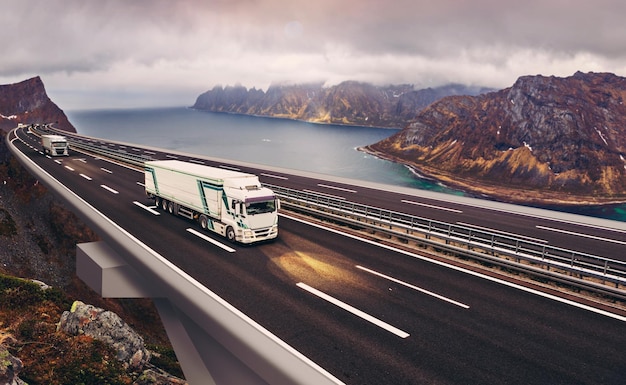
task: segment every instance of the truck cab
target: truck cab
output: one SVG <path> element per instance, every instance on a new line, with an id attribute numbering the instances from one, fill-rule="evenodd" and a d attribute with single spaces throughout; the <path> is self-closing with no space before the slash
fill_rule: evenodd
<path id="1" fill-rule="evenodd" d="M 225 183 L 224 188 L 225 195 L 231 200 L 231 211 L 237 220 L 238 226 L 234 227 L 235 234 L 235 238 L 243 243 L 248 243 L 263 239 L 270 239 L 275 237 L 277 233 L 277 211 L 279 208 L 279 201 L 272 191 L 261 186 L 256 175 L 252 179 L 256 184 L 240 184 L 245 180 L 231 180 L 230 183 Z"/>

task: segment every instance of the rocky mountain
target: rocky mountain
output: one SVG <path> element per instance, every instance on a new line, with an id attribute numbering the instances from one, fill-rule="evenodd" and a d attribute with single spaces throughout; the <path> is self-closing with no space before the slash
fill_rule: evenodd
<path id="1" fill-rule="evenodd" d="M 51 101 L 46 92 L 42 81 L 39 76 L 14 84 L 4 85 L 0 85 L 0 130 L 5 132 L 15 127 L 20 123 L 24 124 L 41 123 L 54 123 L 56 128 L 72 132 L 77 132 L 74 128 L 63 111 L 57 105 Z"/>
<path id="2" fill-rule="evenodd" d="M 89 383 L 152 385 L 160 384 L 177 385 L 185 382 L 162 371 L 183 376 L 156 309 L 150 299 L 103 299 L 78 279 L 75 273 L 76 243 L 98 241 L 98 236 L 70 211 L 50 192 L 24 169 L 7 149 L 6 135 L 0 135 L 0 384 L 47 384 L 51 385 Z M 56 127 L 75 132 L 65 115 L 47 96 L 41 80 L 37 77 L 17 84 L 0 86 L 0 131 L 9 130 L 21 123 L 55 123 Z M 88 308 L 90 316 L 100 315 L 105 317 L 85 319 L 77 306 L 70 307 L 75 298 L 95 304 L 98 308 L 113 311 L 146 340 L 139 354 L 135 349 L 129 361 L 127 356 L 119 353 L 120 332 L 128 331 L 119 320 L 108 312 Z M 81 327 L 77 335 L 68 333 L 72 329 L 60 330 L 61 319 L 65 326 L 72 326 L 76 320 Z M 89 333 L 95 325 L 109 326 L 107 333 Z M 53 287 L 43 288 L 30 281 L 44 281 Z M 131 367 L 135 358 L 140 358 L 141 367 Z M 149 356 L 143 353 L 148 348 L 150 352 L 150 362 L 145 362 Z M 98 339 L 95 335 L 109 335 L 108 339 Z M 128 350 L 127 344 L 122 344 L 120 348 Z M 71 314 L 61 315 L 67 308 Z"/>
<path id="3" fill-rule="evenodd" d="M 198 97 L 192 108 L 203 110 L 293 119 L 319 123 L 398 128 L 404 127 L 408 121 L 414 118 L 420 110 L 436 100 L 449 95 L 477 95 L 487 89 L 455 85 L 417 90 L 411 85 L 393 85 L 380 87 L 365 83 L 349 81 L 331 87 L 325 87 L 321 84 L 293 85 L 273 85 L 266 92 L 253 88 L 249 90 L 242 86 L 217 86 Z"/>
<path id="4" fill-rule="evenodd" d="M 423 173 L 465 190 L 496 196 L 509 201 L 582 204 L 626 201 L 626 79 L 609 73 L 577 73 L 570 77 L 525 76 L 518 79 L 513 86 L 499 91 L 475 96 L 453 96 L 444 98 L 428 106 L 399 133 L 363 149 L 385 158 L 408 164 Z"/>

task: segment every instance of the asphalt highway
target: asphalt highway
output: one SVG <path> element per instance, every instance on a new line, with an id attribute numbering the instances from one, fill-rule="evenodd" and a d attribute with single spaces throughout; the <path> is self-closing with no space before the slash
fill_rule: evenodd
<path id="1" fill-rule="evenodd" d="M 416 250 L 410 253 L 370 242 L 284 214 L 280 218 L 279 238 L 274 242 L 248 246 L 233 244 L 214 234 L 201 232 L 196 223 L 158 211 L 144 195 L 142 172 L 76 152 L 65 158 L 49 158 L 39 152 L 39 139 L 25 130 L 18 130 L 15 145 L 33 161 L 112 220 L 247 315 L 347 384 L 622 384 L 626 378 L 626 313 L 578 303 L 518 282 L 512 282 L 436 261 Z M 584 225 L 576 221 L 533 216 L 531 211 L 518 213 L 424 197 L 405 191 L 390 191 L 272 168 L 252 168 L 191 156 L 192 161 L 257 173 L 263 182 L 330 194 L 362 203 L 455 223 L 460 222 L 528 236 L 566 247 L 623 260 L 626 241 L 623 229 Z M 191 159 L 182 154 L 124 145 L 126 152 L 150 153 L 155 159 Z"/>

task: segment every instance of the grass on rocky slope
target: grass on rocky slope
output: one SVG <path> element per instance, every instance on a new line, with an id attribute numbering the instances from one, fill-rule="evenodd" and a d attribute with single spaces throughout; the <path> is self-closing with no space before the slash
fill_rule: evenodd
<path id="1" fill-rule="evenodd" d="M 114 351 L 106 344 L 87 336 L 72 336 L 57 330 L 57 324 L 62 313 L 70 308 L 72 301 L 60 290 L 53 288 L 42 290 L 39 285 L 30 281 L 0 274 L 0 341 L 4 340 L 11 354 L 21 359 L 25 367 L 19 376 L 30 385 L 45 385 L 82 384 L 105 385 L 132 384 L 139 374 L 127 372 L 120 362 L 116 360 Z M 158 353 L 150 362 L 174 375 L 182 376 L 175 355 L 169 346 L 151 344 L 148 348 Z"/>

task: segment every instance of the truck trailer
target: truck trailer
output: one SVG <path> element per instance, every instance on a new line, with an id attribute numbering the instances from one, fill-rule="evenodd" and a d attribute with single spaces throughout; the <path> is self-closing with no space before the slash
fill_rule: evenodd
<path id="1" fill-rule="evenodd" d="M 45 155 L 56 156 L 69 156 L 69 148 L 67 140 L 64 136 L 56 135 L 41 135 L 41 141 L 42 149 Z"/>
<path id="2" fill-rule="evenodd" d="M 213 231 L 225 237 L 231 242 L 250 243 L 273 239 L 278 236 L 278 218 L 279 200 L 271 190 L 261 185 L 256 175 L 176 160 L 163 160 L 145 162 L 145 191 L 148 198 L 154 199 L 157 207 L 172 214 L 181 216 L 197 221 L 202 229 Z"/>

